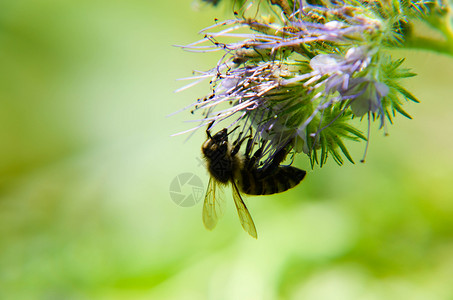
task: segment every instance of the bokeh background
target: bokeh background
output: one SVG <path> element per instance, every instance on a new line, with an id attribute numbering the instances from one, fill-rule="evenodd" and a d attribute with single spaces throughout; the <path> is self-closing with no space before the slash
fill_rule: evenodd
<path id="1" fill-rule="evenodd" d="M 201 144 L 206 137 L 202 129 L 185 142 L 187 136 L 169 137 L 174 133 L 190 128 L 194 124 L 182 122 L 194 118 L 188 111 L 169 117 L 165 117 L 207 93 L 207 84 L 176 94 L 172 92 L 184 84 L 174 79 L 189 76 L 193 69 L 206 70 L 214 64 L 218 56 L 188 53 L 171 45 L 189 43 L 198 39 L 197 31 L 212 24 L 214 17 L 223 18 L 225 11 L 205 7 L 196 12 L 190 0 L 155 1 L 84 0 L 76 1 L 46 0 L 2 0 L 0 7 L 0 299 L 350 299 L 453 299 L 453 88 L 453 59 L 426 52 L 396 52 L 418 76 L 405 81 L 405 86 L 423 102 L 404 106 L 414 120 L 398 116 L 386 137 L 374 127 L 366 163 L 347 164 L 341 167 L 332 162 L 323 168 L 312 170 L 300 186 L 283 194 L 270 197 L 247 197 L 247 202 L 258 229 L 259 240 L 252 239 L 241 229 L 230 195 L 226 214 L 212 233 L 204 229 L 201 218 L 202 203 L 189 207 L 180 207 L 170 199 L 169 185 L 178 174 L 189 172 L 198 176 L 206 188 L 208 175 L 199 161 Z M 364 148 L 363 144 L 350 144 L 355 161 L 360 161 Z M 307 158 L 300 157 L 295 164 L 309 170 Z"/>

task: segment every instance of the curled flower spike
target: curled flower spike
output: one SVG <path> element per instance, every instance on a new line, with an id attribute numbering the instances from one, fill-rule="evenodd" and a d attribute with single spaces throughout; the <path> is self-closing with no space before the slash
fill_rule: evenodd
<path id="1" fill-rule="evenodd" d="M 200 52 L 220 51 L 224 53 L 215 67 L 205 72 L 198 72 L 191 78 L 196 81 L 180 90 L 209 78 L 212 92 L 189 106 L 194 114 L 201 112 L 202 118 L 195 121 L 200 123 L 193 130 L 209 125 L 230 128 L 239 124 L 242 128 L 234 133 L 239 136 L 251 135 L 251 148 L 261 145 L 263 151 L 258 159 L 264 168 L 272 162 L 273 156 L 284 148 L 308 155 L 312 165 L 324 165 L 330 156 L 339 164 L 343 163 L 343 156 L 353 162 L 344 143 L 345 140 L 368 140 L 360 131 L 351 125 L 350 119 L 368 114 L 380 120 L 380 127 L 397 112 L 410 117 L 401 107 L 402 99 L 417 101 L 413 95 L 400 86 L 399 79 L 415 75 L 401 68 L 402 60 L 393 60 L 387 52 L 389 45 L 396 45 L 402 40 L 400 24 L 407 22 L 407 15 L 395 13 L 395 3 L 374 3 L 355 1 L 334 2 L 316 6 L 307 4 L 302 6 L 300 1 L 269 1 L 281 9 L 281 20 L 264 16 L 260 18 L 258 9 L 251 18 L 245 17 L 223 21 L 203 30 L 204 38 L 197 42 L 181 47 L 187 51 Z M 405 11 L 410 9 L 402 4 Z"/>

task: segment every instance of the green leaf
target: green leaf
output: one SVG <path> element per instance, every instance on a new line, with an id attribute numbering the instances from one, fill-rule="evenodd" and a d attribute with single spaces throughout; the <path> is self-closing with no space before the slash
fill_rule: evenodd
<path id="1" fill-rule="evenodd" d="M 392 105 L 394 109 L 395 107 L 396 111 L 397 111 L 404 116 L 410 119 L 412 119 L 412 118 L 407 112 L 402 109 L 398 102 L 393 102 Z"/>
<path id="2" fill-rule="evenodd" d="M 347 149 L 344 144 L 341 140 L 340 138 L 336 137 L 335 136 L 335 140 L 338 145 L 343 153 L 350 162 L 354 164 L 354 162 Z"/>
<path id="3" fill-rule="evenodd" d="M 393 87 L 398 90 L 398 92 L 402 94 L 403 96 L 412 101 L 418 103 L 420 103 L 420 101 L 413 95 L 408 91 L 399 85 L 397 84 L 396 83 Z"/>
<path id="4" fill-rule="evenodd" d="M 339 127 L 344 130 L 363 140 L 365 141 L 367 140 L 366 136 L 363 135 L 361 131 L 357 129 L 350 125 L 346 124 L 340 124 Z"/>
<path id="5" fill-rule="evenodd" d="M 343 165 L 343 160 L 338 152 L 333 148 L 331 148 L 330 150 L 330 154 L 331 153 L 333 158 L 338 165 Z"/>

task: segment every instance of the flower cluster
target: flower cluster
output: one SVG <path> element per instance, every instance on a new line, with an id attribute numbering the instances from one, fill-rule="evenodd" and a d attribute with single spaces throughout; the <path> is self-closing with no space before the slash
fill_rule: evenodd
<path id="1" fill-rule="evenodd" d="M 324 165 L 330 155 L 338 164 L 343 164 L 343 156 L 353 162 L 343 140 L 369 140 L 363 133 L 352 125 L 352 118 L 366 118 L 369 122 L 378 120 L 380 128 L 385 128 L 396 112 L 411 118 L 401 107 L 404 100 L 419 101 L 399 84 L 399 79 L 415 75 L 402 67 L 403 59 L 392 59 L 387 50 L 403 46 L 406 40 L 411 16 L 422 16 L 429 20 L 428 14 L 423 9 L 442 13 L 442 3 L 436 5 L 425 2 L 356 0 L 324 2 L 318 1 L 316 5 L 290 0 L 270 0 L 268 8 L 270 12 L 280 9 L 279 18 L 264 13 L 265 7 L 257 7 L 244 1 L 241 13 L 235 12 L 236 18 L 220 22 L 202 31 L 204 39 L 181 48 L 189 51 L 202 52 L 219 51 L 223 53 L 216 66 L 209 71 L 200 72 L 189 78 L 196 81 L 180 90 L 208 78 L 212 87 L 212 93 L 190 105 L 192 113 L 202 112 L 200 123 L 195 129 L 211 124 L 225 127 L 242 126 L 241 134 L 250 134 L 256 144 L 267 144 L 261 158 L 264 165 L 270 163 L 274 154 L 284 147 L 290 147 L 297 153 L 308 154 L 312 165 Z M 244 15 L 254 15 L 253 19 Z"/>

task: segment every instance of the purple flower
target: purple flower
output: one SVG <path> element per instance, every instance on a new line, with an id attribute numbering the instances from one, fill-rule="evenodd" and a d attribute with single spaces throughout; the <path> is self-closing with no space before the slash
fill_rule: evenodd
<path id="1" fill-rule="evenodd" d="M 200 41 L 181 47 L 189 51 L 200 52 L 219 51 L 223 53 L 216 66 L 205 72 L 199 72 L 191 78 L 197 81 L 178 90 L 184 89 L 206 79 L 210 79 L 211 93 L 189 106 L 192 113 L 201 112 L 202 118 L 192 121 L 200 123 L 192 131 L 205 126 L 231 128 L 241 127 L 231 135 L 231 140 L 250 136 L 250 147 L 263 147 L 262 156 L 258 160 L 265 166 L 283 147 L 308 154 L 312 164 L 325 162 L 329 152 L 337 162 L 342 163 L 338 148 L 352 161 L 341 139 L 366 139 L 359 130 L 348 124 L 352 116 L 361 117 L 368 113 L 377 114 L 383 124 L 385 115 L 389 114 L 389 107 L 401 112 L 396 93 L 411 95 L 388 78 L 398 78 L 395 68 L 381 53 L 384 32 L 389 22 L 374 13 L 363 14 L 365 8 L 347 5 L 317 6 L 299 4 L 299 9 L 295 10 L 285 6 L 281 22 L 260 18 L 240 18 L 219 22 L 203 30 L 204 37 Z M 319 149 L 323 158 L 318 162 L 316 153 Z"/>
<path id="2" fill-rule="evenodd" d="M 360 117 L 364 115 L 369 112 L 375 113 L 382 109 L 382 104 L 381 99 L 387 95 L 389 91 L 388 86 L 380 82 L 377 82 L 371 79 L 361 78 L 351 80 L 349 87 L 346 91 L 342 91 L 342 97 L 352 97 L 351 108 L 352 111 L 355 116 Z"/>
<path id="3" fill-rule="evenodd" d="M 368 112 L 377 113 L 382 106 L 381 99 L 388 94 L 389 88 L 383 83 L 377 81 L 369 76 L 364 72 L 371 62 L 371 56 L 373 51 L 369 51 L 366 47 L 355 47 L 348 50 L 344 58 L 338 55 L 328 54 L 323 54 L 316 56 L 310 61 L 310 65 L 314 71 L 323 76 L 327 76 L 324 93 L 328 95 L 337 92 L 341 95 L 339 100 L 351 100 L 351 109 L 354 115 L 360 117 Z"/>

